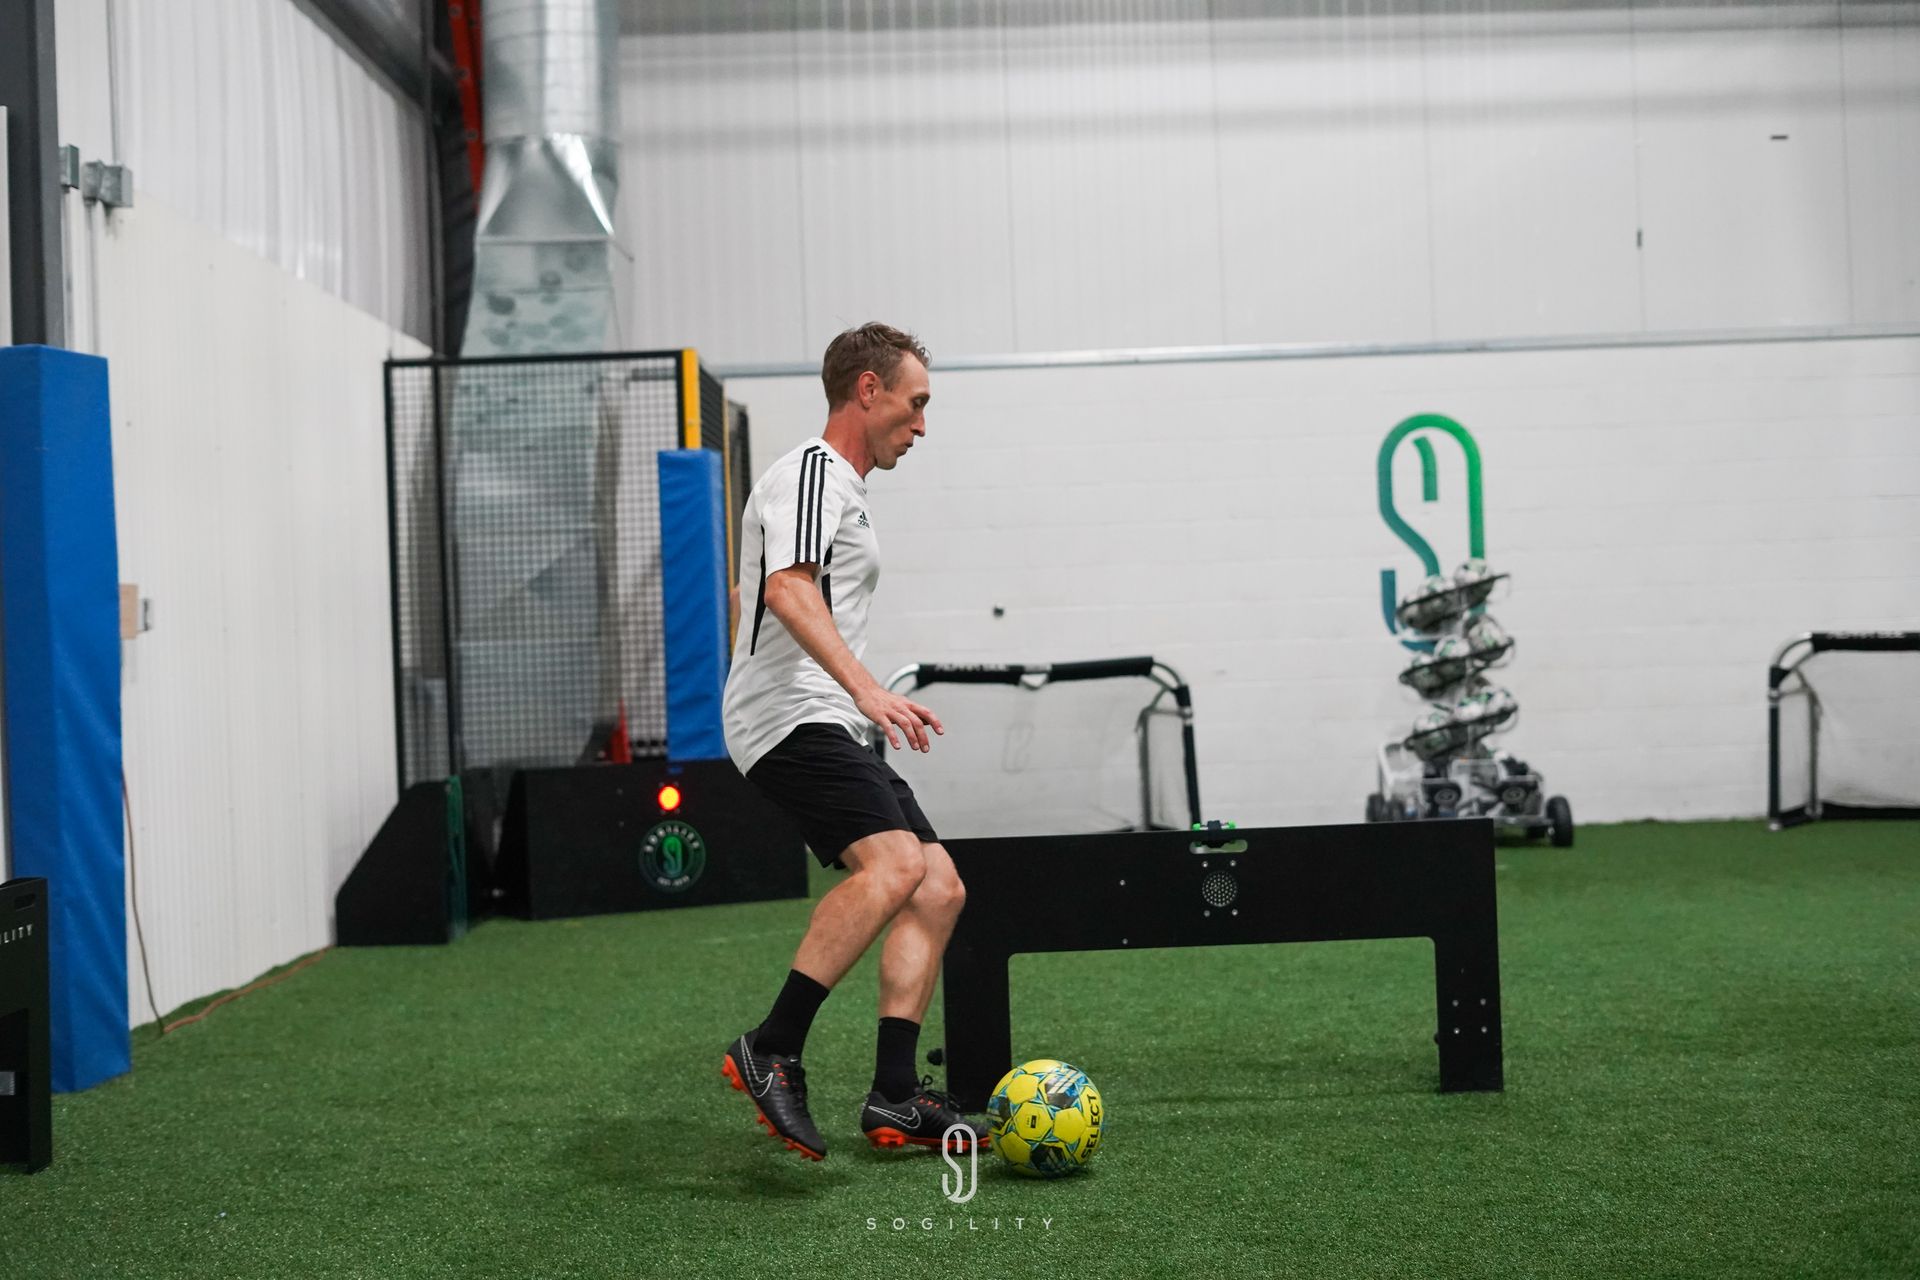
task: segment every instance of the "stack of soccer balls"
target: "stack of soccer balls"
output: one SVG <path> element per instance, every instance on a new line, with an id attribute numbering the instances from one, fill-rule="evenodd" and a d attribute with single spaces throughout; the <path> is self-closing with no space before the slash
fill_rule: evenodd
<path id="1" fill-rule="evenodd" d="M 1103 1112 L 1101 1095 L 1086 1074 L 1069 1064 L 1051 1059 L 1038 1059 L 1017 1066 L 1003 1076 L 988 1099 L 989 1143 L 1021 1175 L 1050 1179 L 1072 1174 L 1085 1166 L 1100 1147 Z"/>
<path id="2" fill-rule="evenodd" d="M 1404 738 L 1386 744 L 1380 752 L 1377 788 L 1367 799 L 1366 822 L 1488 817 L 1502 828 L 1532 837 L 1547 833 L 1556 847 L 1571 847 L 1574 831 L 1570 805 L 1564 796 L 1545 796 L 1542 778 L 1521 761 L 1491 745 L 1491 737 L 1515 726 L 1519 708 L 1512 694 L 1488 677 L 1512 659 L 1515 642 L 1485 609 L 1506 575 L 1493 573 L 1482 560 L 1471 559 L 1449 576 L 1430 576 L 1401 603 L 1395 613 L 1400 626 L 1428 640 L 1398 678 L 1428 704 Z"/>
<path id="3" fill-rule="evenodd" d="M 1512 694 L 1488 679 L 1485 673 L 1510 661 L 1515 642 L 1484 609 L 1495 589 L 1508 575 L 1494 573 L 1482 559 L 1469 559 L 1451 575 L 1431 575 L 1400 604 L 1396 615 L 1402 627 L 1432 641 L 1432 650 L 1417 653 L 1399 680 L 1427 700 L 1429 708 L 1416 722 L 1403 744 L 1423 760 L 1435 762 L 1469 749 L 1493 733 L 1511 726 L 1519 708 Z"/>

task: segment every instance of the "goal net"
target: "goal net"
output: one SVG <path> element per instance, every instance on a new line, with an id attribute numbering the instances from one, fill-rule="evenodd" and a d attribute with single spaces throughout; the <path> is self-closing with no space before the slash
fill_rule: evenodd
<path id="1" fill-rule="evenodd" d="M 1191 704 L 1186 687 L 1170 669 L 1148 657 L 1026 666 L 917 664 L 895 674 L 888 687 L 936 711 L 946 730 L 929 753 L 886 749 L 885 759 L 908 783 L 941 836 L 955 838 L 1013 835 L 1074 834 L 1146 829 L 1187 829 L 1197 818 L 1197 782 L 1189 750 L 1192 732 L 1181 708 Z"/>
<path id="2" fill-rule="evenodd" d="M 1769 819 L 1775 829 L 1824 818 L 1920 818 L 1920 632 L 1830 633 L 1809 633 L 1786 644 L 1775 658 L 1769 676 Z"/>

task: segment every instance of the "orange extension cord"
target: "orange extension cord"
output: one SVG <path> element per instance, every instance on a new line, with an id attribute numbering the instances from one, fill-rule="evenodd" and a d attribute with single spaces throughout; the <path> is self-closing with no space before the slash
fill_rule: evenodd
<path id="1" fill-rule="evenodd" d="M 197 1013 L 162 1025 L 160 1030 L 163 1035 L 205 1018 L 217 1008 L 252 992 L 281 982 L 314 964 L 328 953 L 332 948 L 324 948 L 303 958 L 286 971 L 272 977 L 257 981 L 241 989 L 226 994 L 213 1001 Z"/>
<path id="2" fill-rule="evenodd" d="M 121 773 L 124 812 L 127 829 L 127 862 L 130 878 L 130 892 L 136 936 L 150 1004 L 162 1035 L 205 1018 L 215 1009 L 252 992 L 285 980 L 321 959 L 332 948 L 323 948 L 303 958 L 283 973 L 256 982 L 220 997 L 195 1014 L 162 1024 L 157 1007 L 140 916 L 137 865 L 134 842 L 134 825 L 124 768 Z"/>

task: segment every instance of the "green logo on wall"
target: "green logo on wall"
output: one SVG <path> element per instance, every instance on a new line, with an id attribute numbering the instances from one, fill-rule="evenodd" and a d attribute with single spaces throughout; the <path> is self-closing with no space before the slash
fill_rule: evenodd
<path id="1" fill-rule="evenodd" d="M 1466 428 L 1444 415 L 1422 414 L 1406 419 L 1390 431 L 1383 442 L 1377 460 L 1378 499 L 1380 512 L 1387 525 L 1419 558 L 1427 576 L 1442 573 L 1440 562 L 1429 542 L 1404 519 L 1396 508 L 1393 487 L 1393 457 L 1403 443 L 1410 442 L 1420 458 L 1423 503 L 1436 503 L 1440 500 L 1437 461 L 1430 432 L 1440 432 L 1457 442 L 1466 460 L 1467 556 L 1485 558 L 1481 459 L 1476 443 Z M 1380 572 L 1381 601 L 1388 632 L 1398 635 L 1399 629 L 1395 614 L 1399 596 L 1395 569 L 1387 568 Z M 1404 638 L 1400 641 L 1409 649 L 1431 650 L 1434 642 Z"/>
<path id="2" fill-rule="evenodd" d="M 683 821 L 669 820 L 657 824 L 647 832 L 640 854 L 641 873 L 654 888 L 667 893 L 681 892 L 692 886 L 704 871 L 706 860 L 705 843 L 699 832 Z"/>

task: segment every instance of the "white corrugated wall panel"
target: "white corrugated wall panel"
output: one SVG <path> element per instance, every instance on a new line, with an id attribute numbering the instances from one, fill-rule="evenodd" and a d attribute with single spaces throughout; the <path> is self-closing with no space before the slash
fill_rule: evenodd
<path id="1" fill-rule="evenodd" d="M 146 940 L 161 1012 L 329 943 L 333 895 L 396 797 L 384 468 L 382 363 L 389 354 L 420 355 L 419 344 L 154 199 L 112 219 L 97 264 L 111 373 L 121 574 L 154 603 L 154 629 L 123 646 L 125 755 Z M 137 955 L 131 953 L 135 1022 L 150 1018 Z"/>
<path id="2" fill-rule="evenodd" d="M 1323 341 L 1426 341 L 1434 334 L 1421 27 L 1417 15 L 1380 14 L 1243 18 L 1216 23 L 1215 46 L 1226 339 L 1235 343 Z"/>
<path id="3" fill-rule="evenodd" d="M 722 14 L 683 4 L 627 38 L 626 240 L 636 256 L 637 346 L 697 344 L 719 364 L 816 360 L 833 331 L 876 315 L 917 328 L 939 356 L 1140 345 L 1499 338 L 1920 321 L 1920 256 L 1907 214 L 1920 204 L 1920 91 L 1914 90 L 1916 3 L 1579 4 L 1154 0 L 1000 3 L 758 9 L 772 30 L 745 31 Z"/>
<path id="4" fill-rule="evenodd" d="M 1849 3 L 1842 6 L 1842 56 L 1846 102 L 1846 147 L 1853 317 L 1858 322 L 1899 322 L 1920 313 L 1920 167 L 1914 160 L 1920 156 L 1920 3 Z"/>
<path id="5" fill-rule="evenodd" d="M 426 137 L 417 105 L 400 99 L 290 0 L 114 0 L 113 40 L 109 42 L 109 0 L 56 0 L 56 44 L 61 142 L 79 147 L 85 160 L 113 160 L 113 97 L 118 95 L 120 159 L 134 171 L 136 205 L 148 194 L 366 312 L 418 337 L 431 333 L 429 264 L 426 249 Z"/>
<path id="6" fill-rule="evenodd" d="M 1432 192 L 1433 293 L 1437 304 L 1435 338 L 1629 332 L 1642 328 L 1635 180 L 1634 60 L 1628 10 L 1589 9 L 1585 22 L 1569 31 L 1562 15 L 1506 8 L 1497 13 L 1444 11 L 1425 17 L 1428 154 Z"/>
<path id="7" fill-rule="evenodd" d="M 1064 1 L 1046 6 L 1053 20 L 1023 25 L 1008 42 L 1005 66 L 1017 350 L 1042 351 L 1081 347 L 1205 344 L 1223 342 L 1221 228 L 1209 25 L 1205 0 L 1159 0 L 1121 7 L 1119 20 L 1087 22 L 1085 5 Z"/>
<path id="8" fill-rule="evenodd" d="M 647 56 L 654 50 L 630 41 L 623 44 L 623 146 L 617 214 L 621 244 L 634 258 L 626 330 L 629 345 L 641 348 L 695 347 L 705 353 L 736 350 L 755 360 L 781 360 L 807 345 L 800 205 L 799 155 L 795 142 L 795 36 L 788 27 L 779 31 L 675 38 L 668 58 Z"/>
<path id="9" fill-rule="evenodd" d="M 1002 37 L 996 28 L 916 29 L 902 10 L 876 10 L 868 22 L 802 29 L 797 36 L 794 140 L 797 149 L 808 349 L 822 350 L 837 332 L 870 320 L 929 311 L 945 317 L 942 340 L 955 349 L 1012 349 L 1016 342 L 1014 295 L 1023 267 L 1009 241 L 1021 172 L 1006 156 L 1009 106 L 1001 91 Z"/>
<path id="10" fill-rule="evenodd" d="M 1634 11 L 1633 58 L 1639 125 L 1647 325 L 1657 331 L 1786 325 L 1845 324 L 1852 320 L 1839 4 L 1781 4 L 1726 9 L 1697 4 L 1647 4 Z"/>

